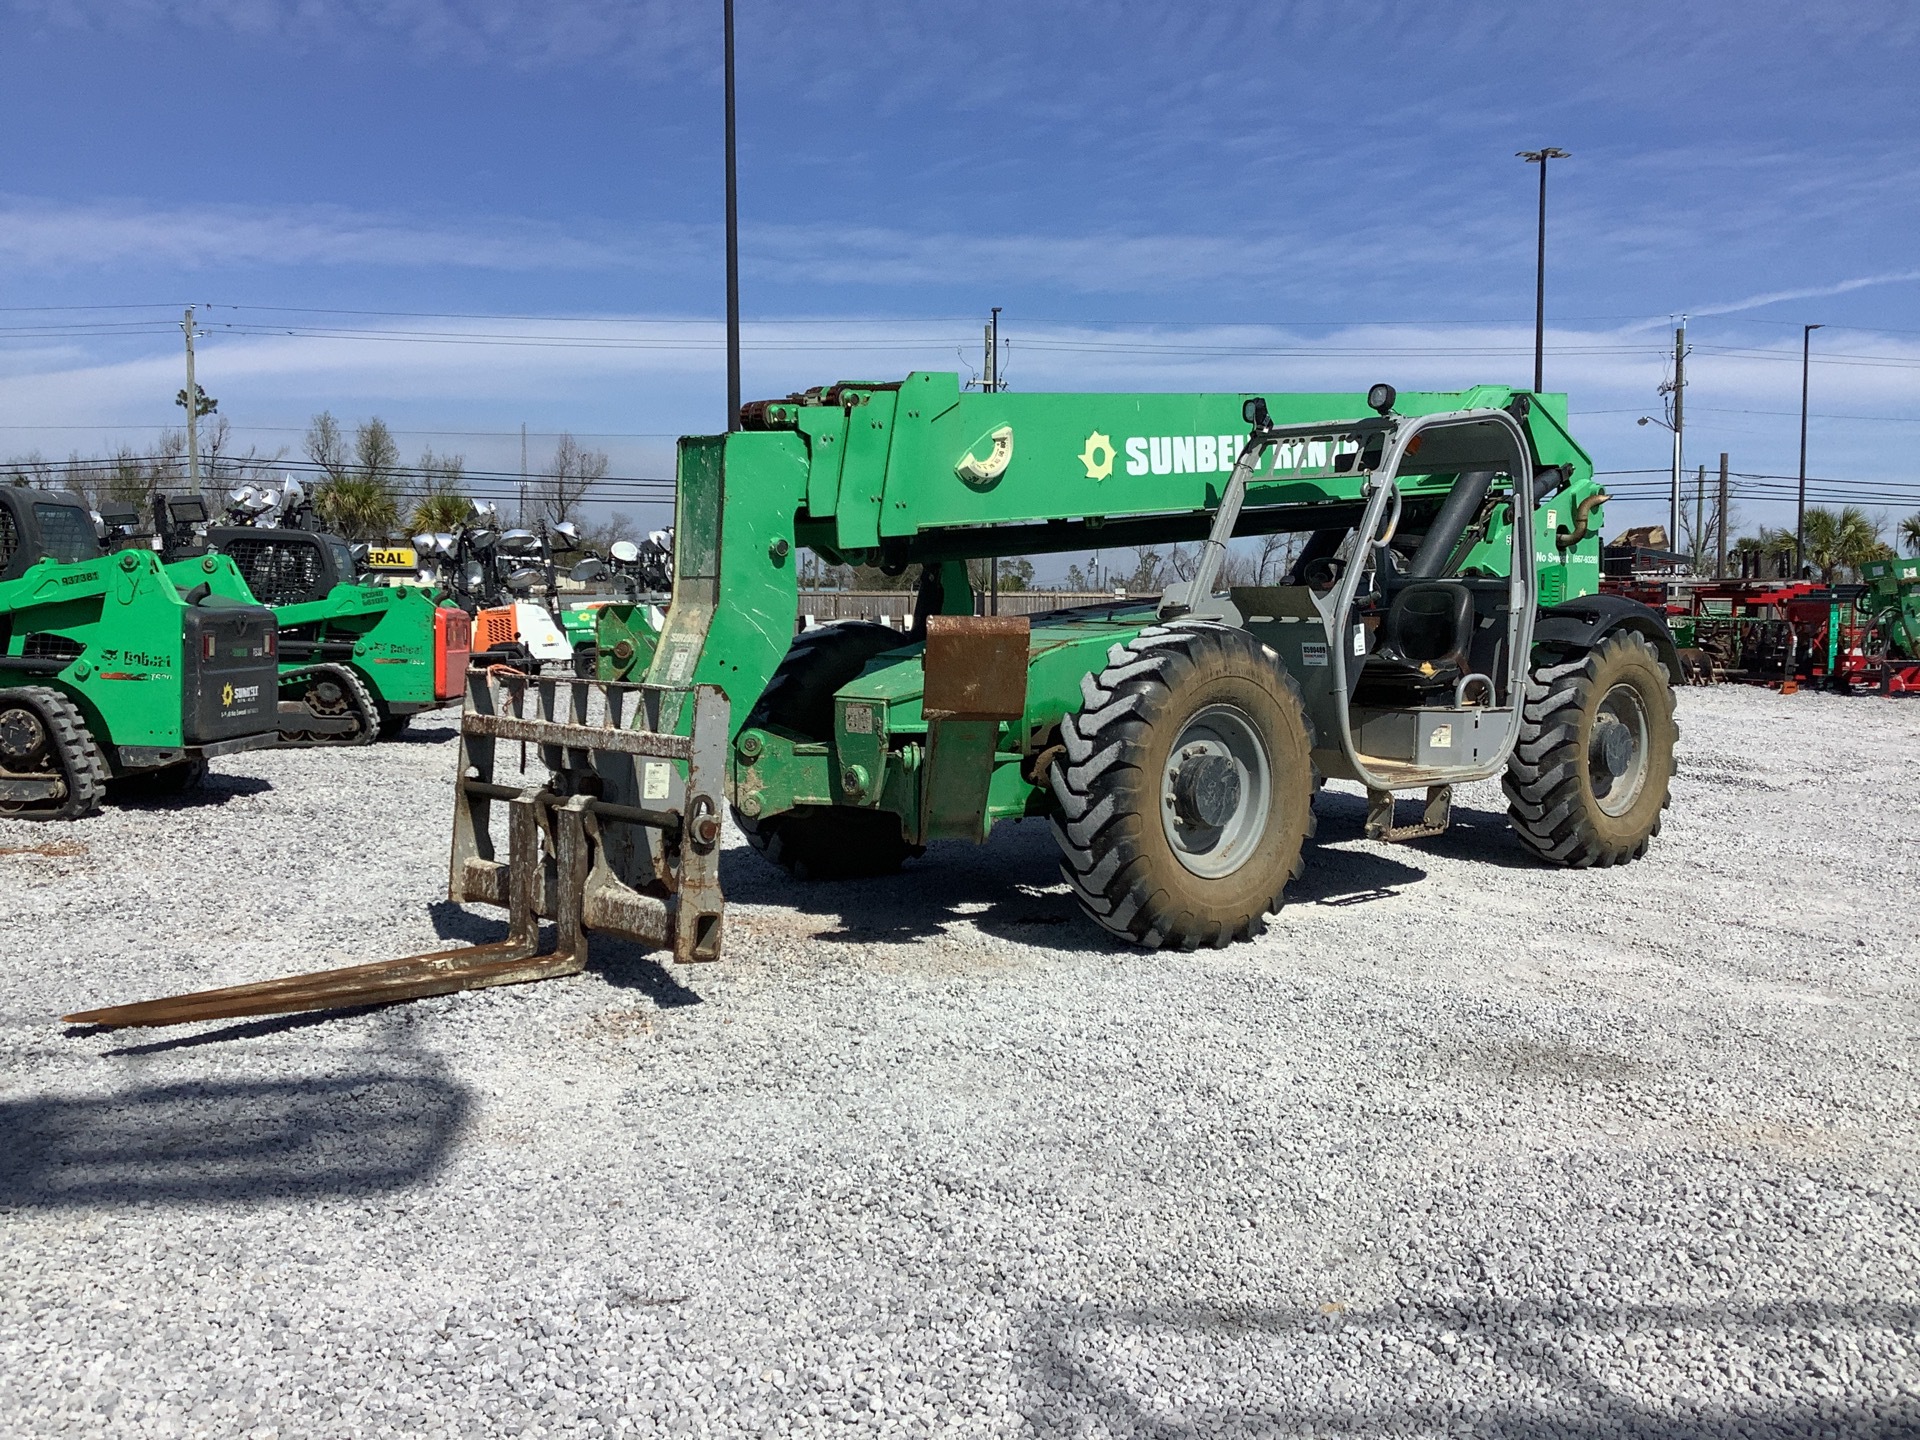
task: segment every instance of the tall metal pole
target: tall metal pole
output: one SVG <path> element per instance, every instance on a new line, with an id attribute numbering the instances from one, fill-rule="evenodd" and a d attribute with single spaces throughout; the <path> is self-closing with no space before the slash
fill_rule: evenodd
<path id="1" fill-rule="evenodd" d="M 729 432 L 739 429 L 742 398 L 741 389 L 736 148 L 734 16 L 734 0 L 723 0 L 724 18 L 725 114 L 725 219 L 728 390 L 727 428 Z"/>
<path id="2" fill-rule="evenodd" d="M 997 359 L 998 353 L 998 316 L 1002 307 L 991 307 L 990 318 L 985 335 L 986 354 L 983 375 L 983 390 L 989 394 L 1000 390 Z M 989 579 L 988 614 L 997 616 L 999 597 L 999 556 L 990 557 Z"/>
<path id="3" fill-rule="evenodd" d="M 1825 327 L 1821 324 L 1808 324 L 1803 326 L 1803 354 L 1802 399 L 1800 420 L 1798 484 L 1796 515 L 1795 579 L 1799 577 L 1805 566 L 1804 528 L 1806 491 L 1808 414 L 1810 357 L 1810 337 L 1813 330 Z"/>
<path id="4" fill-rule="evenodd" d="M 1719 452 L 1719 481 L 1717 511 L 1717 552 L 1715 570 L 1715 579 L 1720 580 L 1726 578 L 1729 522 L 1728 499 L 1729 460 L 1727 452 Z"/>
<path id="5" fill-rule="evenodd" d="M 1685 371 L 1686 344 L 1685 339 L 1687 317 L 1683 315 L 1675 332 L 1675 361 L 1673 391 L 1673 448 L 1670 505 L 1669 550 L 1675 550 L 1679 543 L 1682 487 Z"/>
<path id="6" fill-rule="evenodd" d="M 200 489 L 199 465 L 197 436 L 198 398 L 195 373 L 194 337 L 194 307 L 186 307 L 182 324 L 186 347 L 186 402 L 189 488 L 196 494 Z"/>
<path id="7" fill-rule="evenodd" d="M 1696 485 L 1695 524 L 1693 534 L 1693 542 L 1690 548 L 1691 568 L 1696 575 L 1703 570 L 1706 557 L 1705 522 L 1705 482 L 1706 468 L 1703 463 L 1697 468 Z"/>
<path id="8" fill-rule="evenodd" d="M 1547 202 L 1547 167 L 1551 158 L 1570 158 L 1570 153 L 1555 147 L 1547 147 L 1539 150 L 1515 152 L 1520 159 L 1539 165 L 1539 186 L 1536 275 L 1536 313 L 1533 391 L 1540 394 L 1544 384 L 1544 276 Z"/>

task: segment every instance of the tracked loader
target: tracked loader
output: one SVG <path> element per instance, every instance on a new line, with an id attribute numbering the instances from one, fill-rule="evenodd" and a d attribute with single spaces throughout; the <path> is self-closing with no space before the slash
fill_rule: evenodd
<path id="1" fill-rule="evenodd" d="M 1678 659 L 1661 616 L 1629 600 L 1598 594 L 1600 492 L 1588 457 L 1566 430 L 1564 398 L 1488 386 L 1448 394 L 1138 395 L 962 393 L 953 373 L 917 372 L 896 383 L 846 383 L 745 407 L 740 432 L 680 441 L 673 601 L 644 682 L 472 673 L 456 780 L 449 898 L 508 911 L 505 942 L 70 1016 L 120 1026 L 362 1004 L 578 971 L 595 932 L 631 937 L 689 963 L 718 960 L 726 935 L 719 852 L 728 807 L 756 852 L 801 877 L 877 876 L 941 840 L 983 841 L 1001 819 L 1044 819 L 1059 839 L 1062 877 L 1089 918 L 1119 941 L 1150 947 L 1224 946 L 1259 934 L 1305 863 L 1316 786 L 1331 778 L 1365 788 L 1369 836 L 1398 842 L 1444 831 L 1455 785 L 1503 775 L 1513 833 L 1542 862 L 1586 868 L 1636 860 L 1658 833 L 1672 775 Z M 1197 571 L 1153 601 L 1104 604 L 1026 619 L 976 614 L 967 559 L 1200 541 Z M 797 550 L 918 577 L 913 631 L 842 622 L 795 636 Z M 1294 570 L 1275 586 L 1220 583 L 1232 538 L 1285 531 L 1305 536 Z M 540 954 L 541 920 L 553 920 L 558 948 Z M 1396 795 L 1420 807 L 1402 824 Z"/>
<path id="2" fill-rule="evenodd" d="M 283 746 L 362 745 L 399 736 L 418 713 L 457 701 L 464 693 L 471 629 L 470 617 L 426 585 L 386 584 L 362 573 L 346 540 L 298 524 L 303 508 L 295 491 L 295 503 L 263 518 L 291 522 L 210 524 L 199 500 L 154 496 L 155 526 L 169 570 L 182 584 L 210 583 L 218 593 L 271 606 L 279 626 L 278 720 Z"/>
<path id="3" fill-rule="evenodd" d="M 198 582 L 178 586 L 151 550 L 104 554 L 91 510 L 78 495 L 19 487 L 0 488 L 0 817 L 75 820 L 98 809 L 109 781 L 158 794 L 199 784 L 209 757 L 275 744 L 276 629 L 270 610 L 219 593 L 238 584 L 231 560 L 217 559 Z"/>

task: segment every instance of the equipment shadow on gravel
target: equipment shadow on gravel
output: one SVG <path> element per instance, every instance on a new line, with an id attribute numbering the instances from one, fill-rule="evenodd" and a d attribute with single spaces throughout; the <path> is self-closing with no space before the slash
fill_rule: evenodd
<path id="1" fill-rule="evenodd" d="M 650 951 L 637 943 L 597 934 L 592 940 L 587 968 L 613 987 L 638 990 L 663 1009 L 703 1004 L 700 994 L 678 981 L 664 951 Z M 484 945 L 506 939 L 509 923 L 495 911 L 473 911 L 447 900 L 430 903 L 429 916 L 439 939 Z M 543 947 L 553 944 L 552 926 L 542 925 Z"/>
<path id="2" fill-rule="evenodd" d="M 310 1198 L 396 1190 L 424 1182 L 442 1168 L 472 1106 L 466 1088 L 441 1076 L 378 1071 L 271 1081 L 193 1082 L 132 1088 L 98 1096 L 32 1098 L 0 1102 L 0 1207 L 58 1208 L 131 1203 L 244 1203 L 276 1198 Z"/>
<path id="3" fill-rule="evenodd" d="M 1920 1404 L 1897 1396 L 1885 1377 L 1857 1376 L 1847 1397 L 1738 1395 L 1738 1405 L 1645 1403 L 1613 1375 L 1597 1374 L 1580 1341 L 1616 1332 L 1624 1319 L 1634 1331 L 1663 1333 L 1677 1327 L 1742 1345 L 1784 1346 L 1818 1360 L 1821 1332 L 1867 1329 L 1909 1335 L 1920 1320 L 1920 1306 L 1897 1302 L 1829 1303 L 1811 1300 L 1801 1304 L 1652 1305 L 1597 1312 L 1508 1302 L 1496 1307 L 1497 1329 L 1446 1305 L 1400 1305 L 1397 1317 L 1264 1307 L 1080 1307 L 1038 1316 L 1026 1325 L 1027 1417 L 1039 1434 L 1089 1431 L 1171 1439 L 1201 1434 L 1270 1437 L 1464 1433 L 1497 1440 L 1791 1440 L 1821 1435 L 1900 1440 L 1920 1432 Z M 1350 1353 L 1354 1334 L 1412 1343 L 1415 1355 L 1454 1367 L 1456 1352 L 1439 1339 L 1449 1333 L 1462 1355 L 1491 1360 L 1496 1369 L 1547 1383 L 1551 1397 L 1529 1403 L 1502 1397 L 1475 1414 L 1445 1400 L 1408 1395 L 1405 1383 L 1381 1385 L 1382 1376 L 1353 1379 L 1348 1390 L 1252 1404 L 1188 1404 L 1167 1415 L 1155 1380 L 1141 1386 L 1137 1352 L 1117 1356 L 1111 1371 L 1097 1358 L 1116 1332 L 1150 1340 L 1157 1349 L 1184 1342 L 1206 1348 L 1263 1347 L 1272 1353 L 1346 1336 Z M 1498 1392 L 1491 1377 L 1475 1388 L 1491 1401 Z"/>
<path id="4" fill-rule="evenodd" d="M 164 812 L 216 808 L 238 798 L 255 796 L 273 791 L 275 787 L 271 781 L 257 776 L 210 774 L 199 787 L 171 794 L 159 795 L 141 792 L 137 782 L 128 783 L 109 781 L 105 799 L 114 809 L 144 812 Z"/>
<path id="5" fill-rule="evenodd" d="M 828 942 L 909 943 L 937 937 L 957 925 L 969 925 L 1004 939 L 1042 943 L 1050 950 L 1109 952 L 1119 943 L 1084 918 L 1059 877 L 1059 851 L 1044 821 L 997 826 L 985 845 L 941 841 L 893 875 L 845 881 L 804 881 L 792 877 L 742 846 L 723 855 L 723 887 L 730 902 L 771 906 L 837 923 L 811 937 Z"/>
<path id="6" fill-rule="evenodd" d="M 1523 851 L 1515 839 L 1505 811 L 1464 808 L 1456 803 L 1451 812 L 1449 828 L 1443 835 L 1378 847 L 1413 854 L 1427 853 L 1471 863 L 1490 864 L 1504 868 L 1538 870 L 1549 868 Z M 1322 843 L 1363 837 L 1367 807 L 1363 796 L 1323 789 L 1313 804 L 1319 821 L 1318 840 Z M 1403 799 L 1400 809 L 1400 823 L 1410 823 L 1417 815 L 1418 801 Z M 1310 872 L 1317 862 L 1310 847 L 1308 864 Z"/>

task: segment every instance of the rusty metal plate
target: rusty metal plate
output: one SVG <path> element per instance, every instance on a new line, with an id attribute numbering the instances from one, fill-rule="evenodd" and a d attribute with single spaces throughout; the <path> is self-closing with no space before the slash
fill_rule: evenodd
<path id="1" fill-rule="evenodd" d="M 924 666 L 925 678 L 923 712 L 927 719 L 1016 720 L 1024 714 L 1027 688 L 1030 626 L 1026 616 L 932 616 L 928 620 Z"/>

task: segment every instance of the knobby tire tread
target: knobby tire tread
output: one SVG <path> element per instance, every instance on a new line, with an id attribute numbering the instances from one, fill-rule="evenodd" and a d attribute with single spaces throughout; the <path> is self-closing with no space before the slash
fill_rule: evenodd
<path id="1" fill-rule="evenodd" d="M 1207 649 L 1224 649 L 1238 664 L 1276 676 L 1305 734 L 1305 749 L 1310 758 L 1313 731 L 1298 684 L 1272 652 L 1242 630 L 1218 626 L 1154 627 L 1110 648 L 1105 669 L 1082 677 L 1082 710 L 1062 720 L 1063 755 L 1047 771 L 1056 810 L 1051 823 L 1062 853 L 1061 874 L 1085 912 L 1111 934 L 1145 948 L 1219 948 L 1263 934 L 1267 915 L 1279 910 L 1285 887 L 1304 870 L 1304 843 L 1315 834 L 1316 822 L 1309 799 L 1303 836 L 1284 875 L 1260 904 L 1227 916 L 1197 916 L 1174 906 L 1137 841 L 1142 826 L 1160 824 L 1157 813 L 1141 814 L 1138 798 L 1154 790 L 1140 781 L 1149 725 Z M 1286 783 L 1306 783 L 1310 797 L 1317 776 L 1286 776 L 1274 756 L 1275 797 Z"/>
<path id="2" fill-rule="evenodd" d="M 1645 638 L 1630 631 L 1618 631 L 1577 657 L 1536 667 L 1526 685 L 1521 730 L 1502 782 L 1511 826 L 1524 847 L 1548 862 L 1571 868 L 1607 867 L 1641 858 L 1662 826 L 1662 814 L 1671 804 L 1670 780 L 1677 766 L 1672 752 L 1650 755 L 1647 784 L 1659 783 L 1663 797 L 1647 829 L 1635 836 L 1611 840 L 1599 832 L 1584 775 L 1588 760 L 1580 739 L 1580 728 L 1603 674 L 1618 655 L 1634 655 L 1664 678 L 1665 672 L 1657 650 Z M 1665 724 L 1677 740 L 1670 684 L 1665 684 Z"/>

